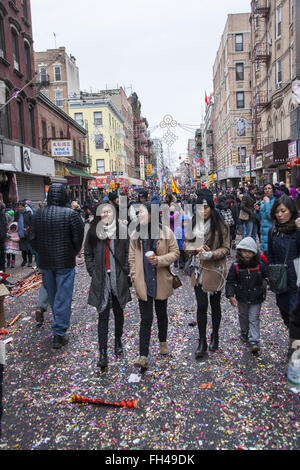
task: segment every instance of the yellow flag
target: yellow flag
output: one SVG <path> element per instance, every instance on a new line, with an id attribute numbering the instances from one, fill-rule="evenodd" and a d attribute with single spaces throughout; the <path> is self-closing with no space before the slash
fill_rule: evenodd
<path id="1" fill-rule="evenodd" d="M 162 195 L 164 196 L 166 193 L 166 188 L 164 180 L 163 183 L 163 190 Z"/>
<path id="2" fill-rule="evenodd" d="M 173 175 L 172 182 L 172 192 L 177 194 L 180 193 L 180 192 L 176 184 L 174 176 Z"/>

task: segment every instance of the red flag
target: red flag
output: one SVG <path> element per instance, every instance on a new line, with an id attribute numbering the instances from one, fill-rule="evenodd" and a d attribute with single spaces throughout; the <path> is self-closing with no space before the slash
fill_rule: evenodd
<path id="1" fill-rule="evenodd" d="M 208 105 L 209 103 L 206 91 L 205 92 L 205 102 L 208 107 Z"/>

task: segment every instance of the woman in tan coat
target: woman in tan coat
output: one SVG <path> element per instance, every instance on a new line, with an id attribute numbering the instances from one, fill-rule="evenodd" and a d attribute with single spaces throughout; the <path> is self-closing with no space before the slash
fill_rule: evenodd
<path id="1" fill-rule="evenodd" d="M 148 369 L 148 357 L 152 323 L 153 321 L 153 303 L 155 304 L 155 308 L 158 324 L 160 347 L 160 353 L 165 355 L 169 353 L 167 342 L 168 319 L 167 314 L 167 299 L 173 294 L 173 277 L 170 270 L 170 265 L 178 259 L 180 254 L 175 236 L 169 228 L 160 226 L 155 227 L 151 226 L 151 203 L 144 203 L 139 208 L 139 224 L 136 230 L 131 237 L 129 252 L 129 262 L 131 279 L 139 300 L 139 305 L 141 317 L 140 332 L 140 356 L 134 365 L 143 369 Z"/>
<path id="2" fill-rule="evenodd" d="M 212 193 L 206 188 L 198 192 L 197 206 L 198 217 L 194 216 L 192 223 L 192 234 L 187 233 L 185 247 L 186 252 L 193 256 L 191 281 L 195 291 L 197 303 L 197 318 L 199 333 L 199 344 L 195 354 L 196 359 L 204 357 L 207 350 L 207 341 L 206 334 L 208 301 L 210 301 L 213 328 L 209 350 L 214 351 L 218 350 L 219 338 L 219 330 L 221 319 L 221 307 L 220 305 L 221 295 L 226 279 L 226 258 L 230 252 L 230 235 L 229 228 L 217 211 L 215 210 Z M 200 240 L 199 246 L 195 249 L 195 241 Z"/>

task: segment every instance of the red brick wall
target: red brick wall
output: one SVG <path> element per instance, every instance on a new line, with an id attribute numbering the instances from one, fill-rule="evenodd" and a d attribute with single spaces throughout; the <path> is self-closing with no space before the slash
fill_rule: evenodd
<path id="1" fill-rule="evenodd" d="M 30 0 L 27 0 L 27 18 L 23 18 L 21 0 L 2 0 L 0 6 L 0 14 L 3 19 L 4 25 L 5 47 L 5 53 L 4 60 L 0 59 L 0 80 L 5 82 L 10 98 L 15 90 L 20 90 L 28 83 L 26 74 L 25 55 L 24 40 L 27 39 L 30 45 L 31 71 L 31 79 L 34 75 L 34 60 L 32 34 L 31 17 Z M 31 146 L 29 112 L 29 103 L 35 107 L 36 103 L 36 87 L 34 85 L 26 87 L 19 97 L 23 101 L 24 117 L 24 144 Z M 9 104 L 10 114 L 11 140 L 19 141 L 18 134 L 17 109 L 16 101 L 15 99 Z M 20 68 L 20 73 L 16 72 L 14 68 L 12 41 L 12 33 L 11 35 L 12 24 L 16 27 L 18 31 L 19 60 Z M 35 125 L 36 147 L 38 140 L 38 131 L 36 109 L 35 111 Z"/>

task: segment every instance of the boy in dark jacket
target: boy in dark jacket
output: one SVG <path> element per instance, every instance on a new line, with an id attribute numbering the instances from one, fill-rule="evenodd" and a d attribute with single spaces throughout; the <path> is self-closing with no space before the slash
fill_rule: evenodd
<path id="1" fill-rule="evenodd" d="M 265 298 L 266 289 L 265 291 L 264 281 L 267 277 L 267 267 L 266 263 L 259 253 L 256 242 L 250 236 L 241 241 L 237 247 L 237 261 L 233 263 L 228 273 L 225 291 L 226 297 L 230 300 L 231 306 L 238 307 L 241 332 L 241 339 L 244 343 L 248 341 L 251 347 L 251 351 L 254 355 L 259 353 L 260 327 L 260 317 L 261 305 Z"/>

